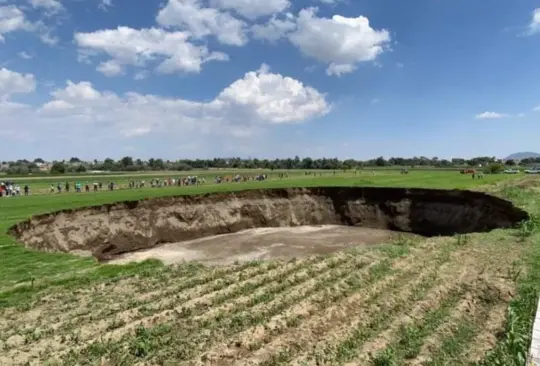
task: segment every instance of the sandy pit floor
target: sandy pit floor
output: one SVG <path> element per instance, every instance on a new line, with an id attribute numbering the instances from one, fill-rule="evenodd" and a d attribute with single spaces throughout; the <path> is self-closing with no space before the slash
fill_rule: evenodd
<path id="1" fill-rule="evenodd" d="M 171 264 L 186 261 L 198 261 L 208 264 L 219 264 L 223 265 L 250 260 L 286 259 L 294 257 L 301 257 L 313 254 L 328 254 L 349 247 L 360 245 L 373 245 L 388 242 L 394 233 L 390 231 L 358 227 L 352 227 L 332 225 L 285 227 L 275 228 L 258 228 L 241 231 L 236 233 L 214 236 L 176 243 L 163 244 L 153 248 L 124 254 L 108 263 L 122 264 L 134 261 L 141 261 L 152 258 L 160 260 L 167 264 Z"/>

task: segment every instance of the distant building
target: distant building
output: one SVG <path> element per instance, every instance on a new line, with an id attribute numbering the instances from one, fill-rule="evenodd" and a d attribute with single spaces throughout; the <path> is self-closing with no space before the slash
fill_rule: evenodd
<path id="1" fill-rule="evenodd" d="M 37 166 L 40 172 L 49 172 L 52 166 L 52 164 L 50 163 L 44 162 L 46 163 L 36 163 Z"/>

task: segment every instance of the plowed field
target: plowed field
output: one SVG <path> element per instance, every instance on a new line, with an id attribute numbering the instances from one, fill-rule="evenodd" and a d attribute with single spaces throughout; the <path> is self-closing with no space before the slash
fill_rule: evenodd
<path id="1" fill-rule="evenodd" d="M 512 272 L 523 253 L 518 248 L 495 242 L 486 246 L 480 234 L 450 238 L 436 238 L 413 242 L 403 238 L 394 243 L 370 250 L 349 250 L 329 256 L 316 256 L 285 262 L 255 262 L 211 269 L 189 264 L 167 268 L 152 276 L 138 276 L 67 292 L 61 291 L 42 298 L 29 309 L 6 309 L 1 312 L 0 336 L 6 348 L 0 357 L 0 364 L 57 362 L 71 364 L 135 364 L 143 361 L 148 364 L 225 365 L 270 365 L 278 363 L 299 365 L 344 363 L 361 365 L 389 358 L 400 364 L 422 365 L 441 364 L 466 364 L 479 356 L 477 350 L 490 348 L 494 342 L 494 330 L 502 329 L 506 305 L 514 291 Z"/>

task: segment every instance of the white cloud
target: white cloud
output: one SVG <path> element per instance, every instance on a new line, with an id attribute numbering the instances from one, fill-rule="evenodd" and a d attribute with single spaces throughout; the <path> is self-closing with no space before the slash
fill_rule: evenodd
<path id="1" fill-rule="evenodd" d="M 34 76 L 31 74 L 23 74 L 12 71 L 5 68 L 0 68 L 0 98 L 6 99 L 9 95 L 17 93 L 29 93 L 35 90 L 36 85 Z"/>
<path id="2" fill-rule="evenodd" d="M 507 114 L 499 113 L 495 112 L 487 111 L 476 115 L 475 118 L 476 119 L 497 119 L 506 117 L 510 116 Z"/>
<path id="3" fill-rule="evenodd" d="M 113 0 L 100 0 L 100 4 L 99 2 L 98 7 L 100 10 L 107 11 L 108 9 L 109 8 L 113 6 L 112 1 Z"/>
<path id="4" fill-rule="evenodd" d="M 540 111 L 540 106 L 538 106 L 534 108 L 533 111 Z"/>
<path id="5" fill-rule="evenodd" d="M 29 31 L 33 29 L 32 24 L 28 22 L 23 12 L 18 8 L 12 5 L 6 6 L 0 6 L 0 41 L 4 41 L 3 35 L 12 32 L 24 30 Z"/>
<path id="6" fill-rule="evenodd" d="M 254 20 L 260 17 L 272 15 L 283 11 L 290 7 L 291 4 L 289 0 L 211 0 L 210 4 L 215 7 L 223 9 L 228 9 L 233 10 L 247 19 Z"/>
<path id="7" fill-rule="evenodd" d="M 326 113 L 329 109 L 323 95 L 313 88 L 304 86 L 301 82 L 292 78 L 270 73 L 268 67 L 264 65 L 256 72 L 247 72 L 243 79 L 238 80 L 222 91 L 218 97 L 210 104 L 226 106 L 227 112 L 231 112 L 229 118 L 233 119 L 236 113 L 241 110 L 240 115 L 250 115 L 253 120 L 261 120 L 276 124 L 302 121 L 313 116 Z"/>
<path id="8" fill-rule="evenodd" d="M 75 33 L 75 41 L 81 49 L 80 54 L 83 60 L 104 52 L 112 58 L 97 68 L 108 76 L 121 73 L 123 65 L 143 67 L 154 61 L 159 61 L 156 71 L 167 74 L 178 72 L 199 72 L 203 63 L 215 60 L 224 61 L 228 59 L 227 55 L 220 52 L 210 52 L 206 46 L 194 45 L 188 41 L 190 34 L 186 32 L 168 32 L 164 30 L 155 28 L 138 30 L 127 27 L 118 27 L 117 29 L 101 30 L 90 33 Z"/>
<path id="9" fill-rule="evenodd" d="M 137 72 L 134 76 L 134 80 L 143 80 L 147 78 L 148 76 L 148 72 L 145 70 L 144 70 Z"/>
<path id="10" fill-rule="evenodd" d="M 22 51 L 18 53 L 18 56 L 24 59 L 29 60 L 27 59 L 32 59 L 33 57 L 33 56 L 24 51 Z"/>
<path id="11" fill-rule="evenodd" d="M 343 74 L 345 74 L 353 72 L 356 68 L 357 67 L 353 64 L 338 64 L 334 62 L 331 62 L 326 71 L 327 75 L 333 75 L 340 76 Z"/>
<path id="12" fill-rule="evenodd" d="M 540 8 L 537 8 L 533 10 L 532 14 L 532 18 L 528 28 L 528 32 L 526 32 L 530 35 L 540 32 Z"/>
<path id="13" fill-rule="evenodd" d="M 36 109 L 29 106 L 0 102 L 0 129 L 9 139 L 17 130 L 10 130 L 11 121 L 17 121 L 17 127 L 42 137 L 46 131 L 54 143 L 61 135 L 71 140 L 91 134 L 95 139 L 110 138 L 138 138 L 151 134 L 174 136 L 179 146 L 185 143 L 205 145 L 217 141 L 231 143 L 231 138 L 242 138 L 263 131 L 276 124 L 299 123 L 328 113 L 331 107 L 325 100 L 325 95 L 295 79 L 270 72 L 264 64 L 259 70 L 247 73 L 222 91 L 211 101 L 201 102 L 130 92 L 122 95 L 106 91 L 99 91 L 89 82 L 76 82 L 68 81 L 65 87 L 54 90 L 51 94 L 51 100 Z M 0 82 L 0 84 L 11 92 L 15 89 L 26 93 L 34 87 L 33 78 L 2 70 L 0 74 L 0 81 L 10 79 L 11 83 Z"/>
<path id="14" fill-rule="evenodd" d="M 115 61 L 113 60 L 108 60 L 110 61 L 103 62 L 97 67 L 97 71 L 98 71 L 109 77 L 121 75 L 125 72 L 122 66 Z"/>
<path id="15" fill-rule="evenodd" d="M 254 38 L 258 39 L 267 40 L 273 42 L 278 40 L 282 38 L 292 31 L 296 29 L 296 25 L 295 20 L 293 15 L 289 13 L 284 19 L 280 19 L 275 16 L 269 19 L 266 23 L 262 24 L 256 24 L 252 26 L 251 31 Z"/>
<path id="16" fill-rule="evenodd" d="M 379 103 L 380 101 L 380 99 L 376 98 L 374 98 L 370 100 L 370 104 L 374 105 L 375 104 Z"/>
<path id="17" fill-rule="evenodd" d="M 50 45 L 56 45 L 59 41 L 58 37 L 52 35 L 47 32 L 49 31 L 45 29 L 41 35 L 40 34 L 40 39 L 41 39 L 43 43 Z"/>
<path id="18" fill-rule="evenodd" d="M 244 21 L 238 19 L 226 12 L 219 11 L 218 9 L 205 7 L 202 5 L 200 0 L 168 0 L 166 6 L 159 11 L 156 19 L 159 24 L 166 27 L 173 27 L 183 29 L 189 31 L 195 38 L 201 38 L 213 35 L 223 44 L 241 46 L 247 43 L 246 29 L 247 25 Z"/>
<path id="19" fill-rule="evenodd" d="M 42 41 L 47 44 L 52 45 L 58 43 L 58 38 L 50 35 L 51 29 L 41 21 L 31 22 L 27 19 L 23 11 L 19 8 L 12 5 L 0 6 L 0 42 L 4 41 L 3 35 L 12 32 L 21 31 L 25 31 L 37 33 Z M 48 13 L 55 12 L 51 9 L 48 9 Z M 45 5 L 48 2 L 44 2 Z M 43 1 L 45 0 L 38 0 Z"/>
<path id="20" fill-rule="evenodd" d="M 63 9 L 63 7 L 61 3 L 57 0 L 29 0 L 30 4 L 35 8 L 41 8 L 45 9 L 51 14 L 57 13 L 59 11 Z"/>
<path id="21" fill-rule="evenodd" d="M 388 30 L 376 30 L 371 27 L 368 18 L 361 16 L 351 18 L 335 15 L 331 18 L 320 18 L 316 16 L 317 8 L 309 8 L 300 11 L 296 21 L 297 29 L 289 35 L 290 41 L 306 55 L 329 65 L 326 72 L 330 75 L 339 75 L 353 71 L 359 62 L 373 61 L 386 50 L 390 41 L 390 35 Z"/>

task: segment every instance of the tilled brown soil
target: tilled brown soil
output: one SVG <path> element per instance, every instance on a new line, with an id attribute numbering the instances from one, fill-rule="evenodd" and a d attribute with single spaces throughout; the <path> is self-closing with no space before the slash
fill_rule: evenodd
<path id="1" fill-rule="evenodd" d="M 492 346 L 494 335 L 502 329 L 505 308 L 514 291 L 512 271 L 516 270 L 516 261 L 523 257 L 526 246 L 515 246 L 503 239 L 493 241 L 493 235 L 472 234 L 466 237 L 441 237 L 401 241 L 387 245 L 350 249 L 330 254 L 283 261 L 261 261 L 215 267 L 207 267 L 188 264 L 167 266 L 153 273 L 68 291 L 50 289 L 50 293 L 26 307 L 0 309 L 0 365 L 44 364 L 159 365 L 266 365 L 282 364 L 303 365 L 337 364 L 368 365 L 389 353 L 396 364 L 417 365 L 443 364 L 466 365 Z"/>

